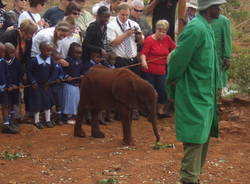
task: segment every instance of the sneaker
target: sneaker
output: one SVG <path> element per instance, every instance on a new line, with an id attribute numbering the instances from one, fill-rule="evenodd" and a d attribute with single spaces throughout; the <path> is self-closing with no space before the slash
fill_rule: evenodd
<path id="1" fill-rule="evenodd" d="M 17 134 L 18 132 L 19 131 L 11 126 L 9 125 L 11 124 L 6 124 L 8 125 L 3 125 L 2 132 L 3 133 L 13 134 Z"/>
<path id="2" fill-rule="evenodd" d="M 43 127 L 41 123 L 39 122 L 35 123 L 34 122 L 35 127 L 39 129 L 43 129 Z"/>
<path id="3" fill-rule="evenodd" d="M 53 128 L 54 126 L 52 122 L 51 121 L 47 121 L 46 123 L 45 121 L 45 126 L 49 128 Z"/>
<path id="4" fill-rule="evenodd" d="M 69 124 L 73 125 L 77 122 L 73 119 L 69 119 L 67 122 L 67 124 Z"/>

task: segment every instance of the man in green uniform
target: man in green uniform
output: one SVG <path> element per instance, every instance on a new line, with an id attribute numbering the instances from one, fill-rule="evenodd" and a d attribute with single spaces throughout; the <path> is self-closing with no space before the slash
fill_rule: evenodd
<path id="1" fill-rule="evenodd" d="M 166 86 L 169 96 L 175 99 L 176 133 L 177 140 L 183 142 L 184 154 L 180 171 L 181 182 L 184 184 L 198 184 L 207 153 L 209 140 L 209 136 L 218 137 L 218 123 L 216 115 L 216 92 L 217 70 L 215 44 L 214 32 L 210 24 L 213 19 L 219 18 L 220 10 L 219 4 L 220 5 L 226 2 L 225 0 L 198 0 L 198 9 L 199 13 L 196 16 L 184 29 L 179 38 L 176 49 L 172 53 L 168 65 L 168 74 L 166 84 Z"/>
<path id="2" fill-rule="evenodd" d="M 213 29 L 214 30 L 217 56 L 217 64 L 219 65 L 218 70 L 218 83 L 217 85 L 219 89 L 226 87 L 227 83 L 227 70 L 229 67 L 229 62 L 231 55 L 232 48 L 231 29 L 231 25 L 230 20 L 226 17 L 222 15 L 220 15 L 218 19 L 216 19 L 212 20 L 211 24 Z"/>

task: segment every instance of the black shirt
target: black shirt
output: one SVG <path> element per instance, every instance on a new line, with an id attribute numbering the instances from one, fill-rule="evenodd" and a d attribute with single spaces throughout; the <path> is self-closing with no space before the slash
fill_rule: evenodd
<path id="1" fill-rule="evenodd" d="M 100 29 L 100 25 L 98 21 L 95 21 L 89 25 L 86 31 L 86 35 L 83 43 L 84 59 L 86 61 L 87 61 L 91 58 L 90 57 L 91 52 L 101 52 L 102 49 L 107 50 L 106 45 L 107 47 L 107 26 L 105 25 L 103 30 Z"/>
<path id="2" fill-rule="evenodd" d="M 168 32 L 168 34 L 174 41 L 175 29 L 175 18 L 176 8 L 178 0 L 165 0 L 165 2 L 162 1 L 158 4 L 156 6 L 153 10 L 152 23 L 154 33 L 155 31 L 155 25 L 158 20 L 164 19 L 168 21 L 170 25 Z M 168 1 L 171 1 L 172 3 L 172 5 L 170 6 L 168 6 Z"/>

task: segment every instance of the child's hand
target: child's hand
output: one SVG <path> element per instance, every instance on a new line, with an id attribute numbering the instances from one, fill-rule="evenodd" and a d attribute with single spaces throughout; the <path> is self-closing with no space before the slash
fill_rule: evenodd
<path id="1" fill-rule="evenodd" d="M 32 83 L 32 88 L 34 89 L 38 88 L 38 86 L 35 82 L 33 85 Z"/>

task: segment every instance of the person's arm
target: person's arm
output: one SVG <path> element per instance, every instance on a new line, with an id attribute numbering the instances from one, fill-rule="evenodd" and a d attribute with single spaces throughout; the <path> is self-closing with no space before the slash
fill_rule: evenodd
<path id="1" fill-rule="evenodd" d="M 224 22 L 225 25 L 223 27 L 223 42 L 224 40 L 223 47 L 223 67 L 226 69 L 228 69 L 230 65 L 230 61 L 232 50 L 232 42 L 231 29 L 231 25 L 230 21 L 226 18 Z"/>
<path id="2" fill-rule="evenodd" d="M 143 68 L 148 69 L 148 65 L 146 59 L 146 57 L 150 51 L 152 44 L 149 39 L 146 39 L 144 42 L 140 57 L 142 66 Z"/>
<path id="3" fill-rule="evenodd" d="M 145 11 L 144 11 L 146 15 L 147 15 L 151 14 L 153 10 L 156 6 L 158 3 L 159 5 L 159 0 L 152 0 L 149 5 L 145 8 Z"/>
<path id="4" fill-rule="evenodd" d="M 178 42 L 176 49 L 171 53 L 170 60 L 168 64 L 168 82 L 175 82 L 182 76 L 191 60 L 191 59 L 195 53 L 196 53 L 199 46 L 199 42 L 202 41 L 202 32 L 197 29 L 197 25 L 196 27 L 192 25 L 187 27 L 183 31 L 180 36 Z"/>

